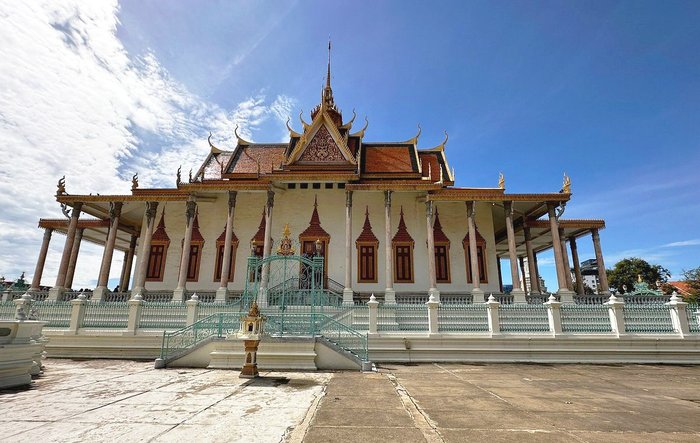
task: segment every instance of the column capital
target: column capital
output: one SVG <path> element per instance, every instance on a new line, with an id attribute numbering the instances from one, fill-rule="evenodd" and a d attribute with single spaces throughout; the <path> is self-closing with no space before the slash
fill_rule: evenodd
<path id="1" fill-rule="evenodd" d="M 268 190 L 267 193 L 267 199 L 266 206 L 269 207 L 273 207 L 274 205 L 274 198 L 275 194 L 274 191 L 270 190 Z"/>
<path id="2" fill-rule="evenodd" d="M 149 201 L 145 203 L 146 208 L 145 212 L 147 219 L 149 222 L 155 219 L 156 214 L 158 206 L 158 202 L 156 201 Z"/>
<path id="3" fill-rule="evenodd" d="M 351 206 L 352 208 L 353 192 L 352 190 L 347 190 L 345 191 L 346 201 L 346 207 L 350 208 Z"/>
<path id="4" fill-rule="evenodd" d="M 434 210 L 434 205 L 432 200 L 426 200 L 425 205 L 426 203 L 426 217 L 433 218 Z"/>
<path id="5" fill-rule="evenodd" d="M 186 221 L 189 225 L 191 219 L 192 221 L 196 214 L 196 210 L 197 206 L 196 201 L 192 200 L 188 200 L 186 203 L 186 209 L 185 211 Z"/>
<path id="6" fill-rule="evenodd" d="M 228 191 L 228 208 L 230 209 L 234 208 L 236 204 L 237 192 L 238 191 L 233 190 L 232 191 Z"/>
<path id="7" fill-rule="evenodd" d="M 385 207 L 391 207 L 391 201 L 392 191 L 390 190 L 386 190 L 384 191 L 385 203 Z"/>
<path id="8" fill-rule="evenodd" d="M 590 230 L 593 240 L 593 241 L 597 242 L 600 240 L 599 233 L 599 232 L 597 228 L 594 228 Z"/>
<path id="9" fill-rule="evenodd" d="M 78 217 L 83 205 L 83 202 L 73 202 L 73 209 L 72 213 L 71 213 L 73 217 Z"/>
<path id="10" fill-rule="evenodd" d="M 110 207 L 109 212 L 110 220 L 114 221 L 113 220 L 120 217 L 121 215 L 121 211 L 123 206 L 123 202 L 111 202 L 109 203 Z"/>
<path id="11" fill-rule="evenodd" d="M 504 209 L 507 217 L 508 216 L 513 216 L 514 211 L 512 203 L 514 203 L 511 201 L 503 201 Z"/>
<path id="12" fill-rule="evenodd" d="M 476 213 L 476 205 L 474 201 L 467 201 L 465 202 L 467 209 L 467 216 L 470 218 L 474 218 Z"/>

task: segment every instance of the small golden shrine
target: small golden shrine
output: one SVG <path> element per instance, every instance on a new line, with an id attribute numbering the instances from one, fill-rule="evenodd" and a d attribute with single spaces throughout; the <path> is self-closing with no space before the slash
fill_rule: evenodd
<path id="1" fill-rule="evenodd" d="M 290 236 L 290 232 L 288 222 L 284 227 L 283 233 L 283 237 L 280 241 L 280 245 L 277 251 L 277 255 L 287 256 L 294 255 L 295 251 L 292 244 L 292 240 Z"/>
<path id="2" fill-rule="evenodd" d="M 241 319 L 240 329 L 238 335 L 239 339 L 244 340 L 245 356 L 245 361 L 239 376 L 242 378 L 255 378 L 259 376 L 257 365 L 257 352 L 263 331 L 264 327 L 265 317 L 261 314 L 256 301 L 253 302 L 247 315 Z"/>

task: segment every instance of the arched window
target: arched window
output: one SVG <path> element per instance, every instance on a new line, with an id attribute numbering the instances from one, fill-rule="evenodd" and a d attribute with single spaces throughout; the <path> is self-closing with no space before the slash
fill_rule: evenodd
<path id="1" fill-rule="evenodd" d="M 164 221 L 164 211 L 163 211 L 157 228 L 152 237 L 151 242 L 148 259 L 148 264 L 146 272 L 146 281 L 152 282 L 163 281 L 167 252 L 170 242 L 170 240 L 166 232 L 166 229 Z"/>
<path id="2" fill-rule="evenodd" d="M 477 246 L 477 256 L 478 268 L 480 283 L 488 283 L 487 269 L 486 264 L 486 242 L 479 232 L 475 227 L 475 234 Z M 463 240 L 463 245 L 465 254 L 467 273 L 467 283 L 472 283 L 471 262 L 471 255 L 469 245 L 469 235 L 467 234 Z"/>
<path id="3" fill-rule="evenodd" d="M 204 244 L 204 239 L 199 229 L 198 214 L 196 214 L 193 221 L 192 234 L 190 245 L 190 254 L 187 273 L 187 282 L 194 282 L 198 281 L 198 278 L 201 261 L 202 251 Z"/>
<path id="4" fill-rule="evenodd" d="M 450 262 L 450 241 L 444 233 L 439 218 L 439 214 L 437 208 L 435 208 L 435 219 L 433 229 L 434 244 L 435 264 L 436 281 L 439 283 L 451 283 Z"/>
<path id="5" fill-rule="evenodd" d="M 214 277 L 214 281 L 220 281 L 222 273 L 225 248 L 225 243 L 226 227 L 216 241 L 216 257 Z M 239 242 L 237 237 L 233 231 L 232 233 L 232 238 L 229 246 L 231 250 L 229 265 L 229 270 L 228 281 L 231 282 L 234 278 L 235 260 L 237 249 Z"/>
<path id="6" fill-rule="evenodd" d="M 392 240 L 392 245 L 394 254 L 394 283 L 414 283 L 413 252 L 415 242 L 408 232 L 405 224 L 404 217 L 403 208 L 401 207 L 399 226 L 396 234 Z"/>
<path id="7" fill-rule="evenodd" d="M 365 219 L 362 231 L 360 235 L 356 240 L 357 256 L 358 260 L 357 273 L 357 277 L 358 283 L 377 283 L 377 252 L 379 243 L 377 238 L 373 233 L 369 218 L 368 207 L 366 207 Z"/>

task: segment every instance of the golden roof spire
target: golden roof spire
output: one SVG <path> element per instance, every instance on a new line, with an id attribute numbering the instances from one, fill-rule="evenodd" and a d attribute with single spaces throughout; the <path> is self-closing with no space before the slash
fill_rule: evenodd
<path id="1" fill-rule="evenodd" d="M 328 48 L 328 56 L 327 71 L 326 84 L 322 94 L 322 105 L 331 108 L 334 106 L 334 102 L 333 97 L 331 85 L 331 41 L 329 35 Z"/>

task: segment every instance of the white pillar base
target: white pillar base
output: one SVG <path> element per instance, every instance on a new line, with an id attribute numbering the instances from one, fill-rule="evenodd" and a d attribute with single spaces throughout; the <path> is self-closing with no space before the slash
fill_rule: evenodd
<path id="1" fill-rule="evenodd" d="M 395 291 L 393 288 L 386 288 L 384 294 L 384 304 L 396 304 L 396 300 Z"/>
<path id="2" fill-rule="evenodd" d="M 104 286 L 98 286 L 93 290 L 92 294 L 91 301 L 96 302 L 100 302 L 104 301 L 104 297 L 108 291 L 108 288 Z"/>
<path id="3" fill-rule="evenodd" d="M 484 295 L 484 291 L 480 288 L 473 288 L 471 291 L 472 298 L 472 302 L 473 304 L 478 303 L 483 303 L 485 302 Z"/>
<path id="4" fill-rule="evenodd" d="M 64 292 L 66 291 L 66 288 L 62 287 L 53 287 L 51 288 L 50 288 L 47 300 L 50 301 L 60 301 Z"/>
<path id="5" fill-rule="evenodd" d="M 133 287 L 131 291 L 131 299 L 134 299 L 136 295 L 142 296 L 147 293 L 147 291 L 145 287 Z"/>
<path id="6" fill-rule="evenodd" d="M 510 292 L 513 297 L 513 303 L 518 304 L 525 304 L 527 303 L 526 294 L 522 289 L 514 289 Z"/>
<path id="7" fill-rule="evenodd" d="M 186 292 L 186 288 L 176 288 L 173 292 L 172 302 L 175 303 L 183 303 L 185 300 Z"/>
<path id="8" fill-rule="evenodd" d="M 354 305 L 354 291 L 350 288 L 344 288 L 343 293 L 343 305 Z"/>
<path id="9" fill-rule="evenodd" d="M 436 302 L 440 302 L 440 293 L 438 289 L 436 288 L 430 288 L 428 291 L 428 297 L 430 298 L 431 296 L 434 297 L 434 301 Z"/>
<path id="10" fill-rule="evenodd" d="M 215 299 L 215 303 L 226 303 L 228 295 L 228 288 L 226 287 L 219 287 L 221 288 L 217 289 Z"/>
<path id="11" fill-rule="evenodd" d="M 560 302 L 563 303 L 574 303 L 574 298 L 573 298 L 575 294 L 574 292 L 568 289 L 558 289 L 557 294 L 560 298 Z"/>

